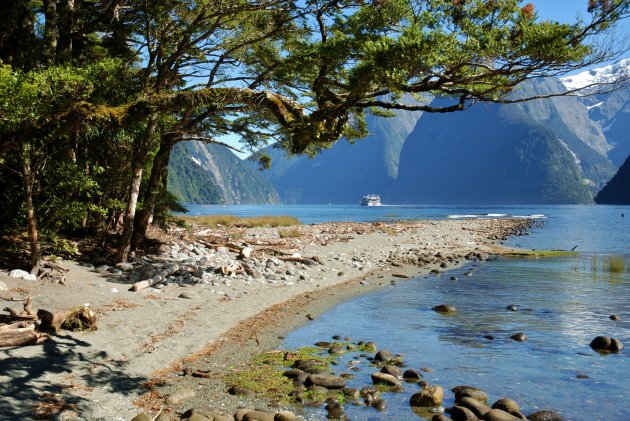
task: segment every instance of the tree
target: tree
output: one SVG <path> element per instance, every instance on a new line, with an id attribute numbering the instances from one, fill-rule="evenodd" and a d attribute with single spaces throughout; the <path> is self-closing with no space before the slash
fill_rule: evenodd
<path id="1" fill-rule="evenodd" d="M 31 76 L 68 63 L 71 70 L 118 58 L 125 80 L 106 80 L 103 87 L 80 95 L 61 95 L 67 100 L 54 109 L 43 108 L 46 124 L 38 125 L 31 138 L 51 146 L 79 139 L 92 151 L 104 139 L 126 139 L 124 168 L 129 169 L 124 227 L 116 261 L 125 260 L 136 231 L 136 243 L 142 239 L 153 207 L 161 189 L 170 150 L 175 143 L 188 138 L 200 138 L 210 142 L 228 132 L 240 134 L 246 144 L 257 145 L 271 138 L 293 153 L 314 154 L 345 136 L 352 139 L 366 135 L 365 113 L 384 115 L 393 109 L 439 112 L 461 111 L 479 102 L 510 102 L 506 95 L 525 80 L 556 75 L 614 58 L 626 46 L 602 37 L 614 37 L 614 23 L 628 15 L 630 0 L 589 2 L 590 18 L 569 24 L 538 20 L 534 5 L 515 0 L 247 0 L 225 1 L 109 2 L 51 1 L 42 4 L 11 2 L 11 19 L 21 22 L 18 30 L 1 17 L 2 39 L 20 39 L 40 52 L 29 56 L 5 41 L 0 42 L 0 59 L 9 59 Z M 402 101 L 403 94 L 445 96 L 452 102 L 440 107 Z M 0 136 L 18 146 L 24 144 L 16 125 L 0 125 Z M 25 156 L 13 153 L 11 160 L 23 163 Z M 124 83 L 133 81 L 127 89 L 118 89 L 116 82 Z M 35 22 L 43 23 L 43 36 L 37 32 Z M 90 164 L 97 154 L 82 154 Z M 136 221 L 136 207 L 141 199 L 141 214 Z M 120 193 L 120 188 L 107 188 L 100 191 Z M 141 196 L 143 178 L 147 186 Z"/>

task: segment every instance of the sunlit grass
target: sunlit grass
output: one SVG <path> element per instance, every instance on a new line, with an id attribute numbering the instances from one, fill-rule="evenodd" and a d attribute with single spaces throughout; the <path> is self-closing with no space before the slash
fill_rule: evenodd
<path id="1" fill-rule="evenodd" d="M 265 227 L 282 227 L 300 225 L 300 221 L 296 218 L 291 216 L 271 216 L 249 217 L 239 217 L 232 215 L 203 215 L 199 216 L 184 216 L 178 217 L 188 224 L 194 223 L 200 225 L 211 227 L 216 227 L 220 226 L 227 227 L 244 227 L 248 228 Z"/>
<path id="2" fill-rule="evenodd" d="M 278 234 L 280 238 L 298 238 L 302 235 L 298 227 L 290 227 L 292 228 L 288 228 L 280 229 L 278 230 Z"/>

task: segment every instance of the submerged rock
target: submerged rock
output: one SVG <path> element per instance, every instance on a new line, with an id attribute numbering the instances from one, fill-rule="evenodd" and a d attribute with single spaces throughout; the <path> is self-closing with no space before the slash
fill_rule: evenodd
<path id="1" fill-rule="evenodd" d="M 442 304 L 432 308 L 433 311 L 443 314 L 453 314 L 457 313 L 457 309 L 453 305 L 447 304 Z"/>
<path id="2" fill-rule="evenodd" d="M 525 333 L 521 332 L 519 332 L 510 336 L 510 340 L 511 339 L 515 341 L 522 342 L 527 341 L 528 337 Z"/>
<path id="3" fill-rule="evenodd" d="M 527 419 L 531 421 L 564 421 L 564 419 L 559 412 L 552 410 L 541 410 L 536 412 L 529 415 Z"/>

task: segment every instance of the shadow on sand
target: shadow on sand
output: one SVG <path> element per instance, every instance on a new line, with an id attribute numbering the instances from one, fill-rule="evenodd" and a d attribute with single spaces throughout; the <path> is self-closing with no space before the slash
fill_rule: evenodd
<path id="1" fill-rule="evenodd" d="M 138 388 L 147 378 L 129 376 L 125 371 L 125 362 L 111 360 L 105 352 L 97 352 L 87 349 L 91 344 L 70 335 L 55 335 L 43 344 L 29 347 L 1 349 L 0 355 L 0 420 L 20 420 L 43 419 L 48 420 L 81 419 L 81 406 L 91 403 L 90 394 L 91 388 L 107 388 L 108 392 L 127 395 Z"/>

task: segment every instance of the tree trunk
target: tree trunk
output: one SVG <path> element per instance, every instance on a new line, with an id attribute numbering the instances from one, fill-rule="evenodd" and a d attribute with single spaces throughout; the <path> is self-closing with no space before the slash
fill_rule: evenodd
<path id="1" fill-rule="evenodd" d="M 163 185 L 162 182 L 167 173 L 170 155 L 174 142 L 170 139 L 161 141 L 160 148 L 154 158 L 150 176 L 143 199 L 143 205 L 135 219 L 131 247 L 135 249 L 144 241 L 146 234 L 156 202 Z"/>
<path id="2" fill-rule="evenodd" d="M 132 176 L 128 194 L 127 207 L 125 213 L 122 233 L 118 249 L 115 258 L 115 263 L 120 263 L 126 261 L 131 247 L 131 241 L 133 233 L 136 208 L 141 185 L 143 170 L 147 160 L 147 156 L 150 149 L 151 141 L 157 127 L 158 120 L 157 116 L 152 115 L 149 119 L 145 134 L 139 145 L 135 148 L 132 166 Z"/>
<path id="3" fill-rule="evenodd" d="M 74 22 L 75 0 L 63 0 L 60 5 L 59 9 L 59 38 L 57 48 L 57 56 L 61 62 L 70 60 L 72 52 L 74 32 Z"/>
<path id="4" fill-rule="evenodd" d="M 41 252 L 38 233 L 38 229 L 36 215 L 33 200 L 33 190 L 35 175 L 32 170 L 28 156 L 24 156 L 23 173 L 24 189 L 26 205 L 27 217 L 28 238 L 30 247 L 31 259 L 31 273 L 37 275 L 38 275 L 41 264 Z"/>
<path id="5" fill-rule="evenodd" d="M 56 0 L 44 0 L 43 3 L 45 20 L 44 35 L 44 40 L 45 44 L 44 51 L 47 60 L 51 62 L 55 60 L 58 38 L 57 19 L 58 21 L 57 12 L 57 4 Z"/>

